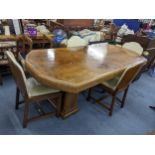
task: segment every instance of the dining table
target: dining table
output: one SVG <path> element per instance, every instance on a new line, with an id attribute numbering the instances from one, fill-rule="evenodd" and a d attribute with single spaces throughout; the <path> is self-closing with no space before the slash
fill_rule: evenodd
<path id="1" fill-rule="evenodd" d="M 32 50 L 26 57 L 25 62 L 26 66 L 26 70 L 37 80 L 42 84 L 52 88 L 58 89 L 64 92 L 61 113 L 62 118 L 65 118 L 78 111 L 79 109 L 77 101 L 78 100 L 78 96 L 81 92 L 97 85 L 107 80 L 111 79 L 131 65 L 142 63 L 146 63 L 146 59 L 142 56 L 139 56 L 132 51 L 128 50 L 127 49 L 106 43 L 101 43 L 99 44 L 93 44 L 86 47 L 61 48 L 42 49 Z"/>

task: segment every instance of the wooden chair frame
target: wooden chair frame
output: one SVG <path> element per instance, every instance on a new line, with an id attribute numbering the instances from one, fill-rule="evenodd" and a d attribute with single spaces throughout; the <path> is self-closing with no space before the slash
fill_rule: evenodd
<path id="1" fill-rule="evenodd" d="M 100 102 L 108 96 L 104 96 L 98 99 L 96 99 L 96 98 L 92 96 L 92 89 L 94 88 L 89 89 L 88 91 L 88 95 L 87 100 L 89 101 L 91 99 L 95 100 L 95 102 L 100 104 L 104 107 L 109 111 L 109 116 L 112 116 L 113 110 L 115 103 L 116 98 L 121 104 L 121 108 L 123 108 L 124 107 L 126 98 L 130 84 L 134 79 L 139 72 L 143 66 L 145 64 L 139 64 L 131 66 L 126 69 L 125 70 L 122 74 L 115 88 L 116 89 L 113 89 L 103 84 L 99 85 L 102 86 L 112 97 L 112 101 L 110 107 L 109 107 L 105 104 L 102 102 Z M 122 92 L 123 90 L 124 92 L 122 100 L 117 97 L 118 92 Z"/>
<path id="2" fill-rule="evenodd" d="M 56 116 L 60 116 L 62 97 L 62 93 L 60 92 L 53 93 L 41 95 L 35 96 L 30 96 L 26 85 L 26 78 L 23 70 L 19 64 L 18 64 L 13 55 L 11 52 L 7 52 L 8 59 L 9 63 L 12 73 L 13 76 L 17 86 L 16 91 L 16 104 L 15 109 L 18 109 L 19 105 L 22 102 L 19 102 L 19 100 L 20 92 L 24 99 L 25 108 L 24 106 L 24 111 L 23 126 L 24 128 L 27 127 L 28 122 L 34 120 L 45 117 L 56 114 Z M 57 109 L 56 112 L 50 112 L 46 113 L 44 112 L 39 116 L 35 116 L 31 118 L 30 119 L 28 115 L 29 113 L 29 108 L 30 102 L 39 102 L 44 100 L 48 100 L 49 98 L 51 102 L 52 100 L 53 102 L 52 104 L 55 104 L 56 109 Z M 57 102 L 55 103 L 54 102 L 55 100 Z"/>

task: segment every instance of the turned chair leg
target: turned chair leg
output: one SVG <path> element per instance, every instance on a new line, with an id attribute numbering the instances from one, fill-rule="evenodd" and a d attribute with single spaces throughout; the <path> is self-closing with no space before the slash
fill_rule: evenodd
<path id="1" fill-rule="evenodd" d="M 26 128 L 28 123 L 28 119 L 29 107 L 29 102 L 25 100 L 24 114 L 23 123 L 23 128 Z"/>
<path id="2" fill-rule="evenodd" d="M 92 90 L 92 89 L 91 87 L 88 91 L 87 101 L 90 101 Z"/>
<path id="3" fill-rule="evenodd" d="M 112 100 L 109 112 L 109 116 L 112 116 L 112 114 L 115 102 L 116 97 L 115 93 L 112 97 Z"/>
<path id="4" fill-rule="evenodd" d="M 16 102 L 15 109 L 18 109 L 19 105 L 19 100 L 20 92 L 18 88 L 16 86 Z"/>
<path id="5" fill-rule="evenodd" d="M 121 105 L 121 108 L 123 108 L 125 103 L 126 98 L 129 87 L 129 86 L 125 89 L 124 93 Z"/>

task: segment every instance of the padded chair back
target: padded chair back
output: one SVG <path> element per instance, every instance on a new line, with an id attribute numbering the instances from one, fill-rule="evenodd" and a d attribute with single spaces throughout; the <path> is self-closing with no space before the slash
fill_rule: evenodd
<path id="1" fill-rule="evenodd" d="M 67 47 L 74 47 L 87 46 L 88 44 L 88 42 L 87 41 L 83 39 L 78 36 L 72 36 L 68 41 L 67 43 Z"/>
<path id="2" fill-rule="evenodd" d="M 138 43 L 134 42 L 127 42 L 129 43 L 124 43 L 122 46 L 122 47 L 132 51 L 138 54 L 138 55 L 142 55 L 143 51 L 143 50 L 142 46 Z"/>
<path id="3" fill-rule="evenodd" d="M 121 76 L 116 86 L 116 90 L 123 90 L 128 87 L 131 82 L 133 81 L 136 76 L 140 71 L 144 65 L 144 63 L 138 63 L 140 64 L 136 64 L 129 67 L 125 69 L 125 70 Z"/>
<path id="4" fill-rule="evenodd" d="M 146 37 L 138 36 L 130 34 L 128 35 L 124 35 L 122 40 L 122 44 L 126 43 L 127 42 L 137 42 L 138 43 L 143 47 L 144 51 L 147 49 L 150 41 L 151 40 Z"/>
<path id="5" fill-rule="evenodd" d="M 6 53 L 9 63 L 11 70 L 13 76 L 17 86 L 21 93 L 22 93 L 23 97 L 28 97 L 28 92 L 26 84 L 26 77 L 24 72 L 22 68 L 16 60 L 12 52 L 8 51 Z"/>

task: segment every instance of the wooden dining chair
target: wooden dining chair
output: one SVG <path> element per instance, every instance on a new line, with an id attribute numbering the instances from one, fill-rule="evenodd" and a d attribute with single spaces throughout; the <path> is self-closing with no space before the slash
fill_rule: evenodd
<path id="1" fill-rule="evenodd" d="M 139 55 L 142 55 L 143 51 L 143 47 L 138 43 L 136 42 L 126 42 L 128 43 L 124 43 L 122 46 L 122 48 L 124 48 L 130 50 L 135 53 Z"/>
<path id="2" fill-rule="evenodd" d="M 144 64 L 142 63 L 138 64 L 136 64 L 131 66 L 127 68 L 121 73 L 120 73 L 114 78 L 110 80 L 106 81 L 99 85 L 103 88 L 103 89 L 107 91 L 107 93 L 111 95 L 112 97 L 112 101 L 110 105 L 110 107 L 103 103 L 101 101 L 107 97 L 108 96 L 102 96 L 101 98 L 97 99 L 96 98 L 92 96 L 92 89 L 94 88 L 89 89 L 88 94 L 87 100 L 94 99 L 96 103 L 98 103 L 100 104 L 108 110 L 109 110 L 109 116 L 112 116 L 112 114 L 115 103 L 116 98 L 121 104 L 121 108 L 123 108 L 125 103 L 126 96 L 129 88 L 129 86 L 132 81 L 141 69 L 142 68 Z M 121 100 L 117 97 L 116 96 L 118 92 L 121 92 L 124 91 L 124 94 L 122 100 Z"/>
<path id="3" fill-rule="evenodd" d="M 44 86 L 39 83 L 33 78 L 29 78 L 27 79 L 22 68 L 16 60 L 13 54 L 9 51 L 6 52 L 8 58 L 9 64 L 14 78 L 16 83 L 16 109 L 18 109 L 19 105 L 19 100 L 20 92 L 23 97 L 25 106 L 24 107 L 24 112 L 23 127 L 25 128 L 27 125 L 29 121 L 35 120 L 39 118 L 47 117 L 48 116 L 55 115 L 55 113 L 58 117 L 60 115 L 61 105 L 61 95 L 62 97 L 60 90 L 54 89 Z M 54 102 L 50 102 L 55 108 L 56 106 L 56 111 L 54 112 L 46 112 L 42 111 L 42 113 L 40 116 L 36 116 L 29 118 L 29 110 L 30 102 L 39 102 L 44 100 L 48 100 L 49 99 L 53 101 Z"/>
<path id="4" fill-rule="evenodd" d="M 140 43 L 136 42 L 126 42 L 120 47 L 130 50 L 130 52 L 136 53 L 137 55 L 146 57 L 148 55 L 148 51 L 144 51 L 144 50 Z M 133 82 L 138 80 L 141 76 L 144 71 L 146 64 L 137 75 L 133 81 Z"/>
<path id="5" fill-rule="evenodd" d="M 83 39 L 78 36 L 72 36 L 68 41 L 67 43 L 67 47 L 74 47 L 87 46 L 88 44 L 88 42 L 87 41 Z"/>

